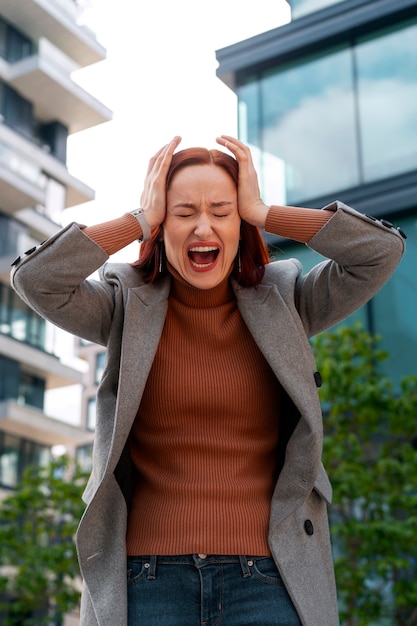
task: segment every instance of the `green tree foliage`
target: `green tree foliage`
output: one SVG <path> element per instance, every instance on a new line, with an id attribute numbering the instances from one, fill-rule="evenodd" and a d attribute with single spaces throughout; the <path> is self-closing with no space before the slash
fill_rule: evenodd
<path id="1" fill-rule="evenodd" d="M 358 325 L 320 335 L 314 339 L 313 346 L 324 383 L 319 392 L 325 416 L 324 461 L 334 488 L 334 500 L 331 510 L 331 530 L 342 622 L 343 626 L 417 626 L 417 376 L 402 379 L 400 390 L 394 389 L 390 379 L 382 374 L 380 365 L 389 356 L 378 347 L 379 341 Z"/>
<path id="2" fill-rule="evenodd" d="M 83 510 L 81 495 L 86 482 L 86 475 L 77 467 L 72 466 L 68 458 L 64 456 L 51 462 L 47 467 L 28 469 L 18 489 L 0 502 L 0 600 L 1 623 L 8 626 L 40 626 L 62 623 L 63 615 L 78 605 L 80 594 L 79 572 L 73 537 Z"/>

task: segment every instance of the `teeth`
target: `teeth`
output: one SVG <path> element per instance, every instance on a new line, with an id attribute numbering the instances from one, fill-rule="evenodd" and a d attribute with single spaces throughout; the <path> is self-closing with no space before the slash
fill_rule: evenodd
<path id="1" fill-rule="evenodd" d="M 214 246 L 195 246 L 197 247 L 190 248 L 190 252 L 207 252 L 214 251 L 218 250 L 218 248 Z"/>

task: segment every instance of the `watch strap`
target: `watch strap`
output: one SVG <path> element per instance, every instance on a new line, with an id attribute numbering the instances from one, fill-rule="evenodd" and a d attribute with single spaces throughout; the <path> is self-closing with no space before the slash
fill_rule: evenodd
<path id="1" fill-rule="evenodd" d="M 141 241 L 145 242 L 151 240 L 151 229 L 146 219 L 144 214 L 143 209 L 139 208 L 129 212 L 137 219 L 142 231 L 142 236 Z"/>

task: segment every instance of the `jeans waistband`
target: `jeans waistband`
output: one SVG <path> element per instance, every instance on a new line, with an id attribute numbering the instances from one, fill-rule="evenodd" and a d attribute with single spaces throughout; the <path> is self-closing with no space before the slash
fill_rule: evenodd
<path id="1" fill-rule="evenodd" d="M 197 568 L 202 568 L 208 565 L 235 564 L 239 564 L 244 578 L 251 575 L 251 568 L 255 561 L 271 558 L 266 556 L 227 555 L 186 554 L 188 555 L 151 555 L 129 556 L 128 560 L 136 560 L 145 561 L 145 568 L 147 568 L 147 578 L 154 579 L 156 575 L 156 569 L 157 565 L 184 565 L 193 566 Z"/>

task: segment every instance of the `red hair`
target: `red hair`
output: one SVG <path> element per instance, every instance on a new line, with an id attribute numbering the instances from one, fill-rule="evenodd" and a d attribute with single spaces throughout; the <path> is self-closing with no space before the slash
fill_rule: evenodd
<path id="1" fill-rule="evenodd" d="M 249 287 L 255 287 L 261 282 L 265 271 L 265 266 L 269 261 L 268 251 L 265 243 L 258 228 L 241 219 L 240 246 L 239 254 L 235 259 L 232 274 L 240 286 Z M 223 168 L 231 177 L 237 188 L 238 184 L 238 164 L 235 158 L 219 150 L 209 150 L 197 147 L 182 150 L 174 154 L 167 174 L 166 189 L 168 189 L 176 173 L 187 166 L 200 165 L 213 165 Z M 151 240 L 141 244 L 139 259 L 131 265 L 144 273 L 144 281 L 151 284 L 167 273 L 166 262 L 162 238 L 162 227 L 161 225 L 153 231 Z"/>

